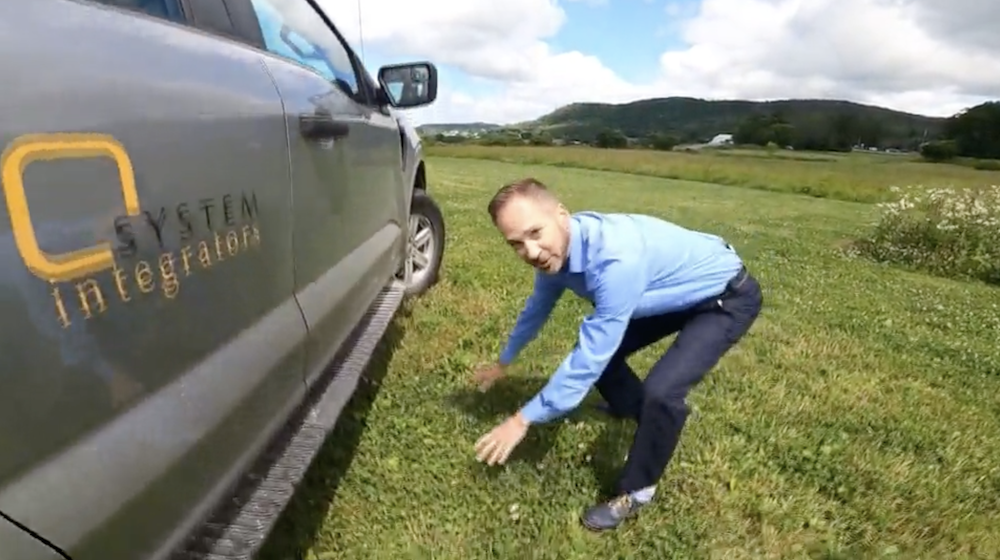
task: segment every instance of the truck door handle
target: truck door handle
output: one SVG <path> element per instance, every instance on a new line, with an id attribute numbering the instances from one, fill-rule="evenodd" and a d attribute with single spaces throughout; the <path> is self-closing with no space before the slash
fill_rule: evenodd
<path id="1" fill-rule="evenodd" d="M 343 138 L 349 134 L 350 128 L 349 124 L 345 121 L 334 119 L 330 114 L 321 112 L 299 115 L 300 134 L 304 137 L 311 140 L 317 140 Z"/>

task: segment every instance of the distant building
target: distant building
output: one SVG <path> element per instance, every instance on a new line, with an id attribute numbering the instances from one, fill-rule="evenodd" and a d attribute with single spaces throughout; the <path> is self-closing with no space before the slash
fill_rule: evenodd
<path id="1" fill-rule="evenodd" d="M 718 134 L 710 140 L 707 144 L 707 146 L 733 145 L 733 134 Z"/>

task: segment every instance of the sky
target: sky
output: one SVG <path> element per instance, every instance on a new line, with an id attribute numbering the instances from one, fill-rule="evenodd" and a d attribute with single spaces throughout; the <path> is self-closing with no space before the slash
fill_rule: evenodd
<path id="1" fill-rule="evenodd" d="M 439 69 L 438 99 L 431 106 L 405 111 L 412 124 L 470 122 L 508 124 L 531 120 L 571 102 L 625 102 L 653 97 L 688 96 L 709 99 L 772 99 L 805 98 L 844 99 L 933 116 L 950 116 L 968 107 L 1000 96 L 1000 2 L 978 0 L 675 0 L 359 0 L 318 0 L 363 60 L 373 77 L 382 64 L 429 60 Z"/>

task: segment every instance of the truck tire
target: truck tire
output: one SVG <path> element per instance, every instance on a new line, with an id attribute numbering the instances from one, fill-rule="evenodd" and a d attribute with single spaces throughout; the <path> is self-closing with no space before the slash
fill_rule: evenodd
<path id="1" fill-rule="evenodd" d="M 408 222 L 407 249 L 400 276 L 405 286 L 405 295 L 410 297 L 423 295 L 435 285 L 439 279 L 445 244 L 445 226 L 442 212 L 436 203 L 425 190 L 417 189 L 413 194 Z"/>

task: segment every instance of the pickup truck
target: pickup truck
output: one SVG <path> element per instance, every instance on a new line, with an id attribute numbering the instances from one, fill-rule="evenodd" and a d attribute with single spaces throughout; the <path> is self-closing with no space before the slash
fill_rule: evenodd
<path id="1" fill-rule="evenodd" d="M 445 243 L 444 217 L 430 196 L 419 136 L 399 111 L 429 104 L 437 97 L 437 69 L 430 61 L 386 66 L 373 79 L 334 23 L 314 0 L 30 0 L 0 3 L 0 70 L 5 86 L 0 102 L 0 171 L 6 212 L 0 230 L 0 560 L 121 560 L 250 558 L 256 553 L 355 389 L 363 369 L 404 298 L 425 293 L 437 280 Z"/>

